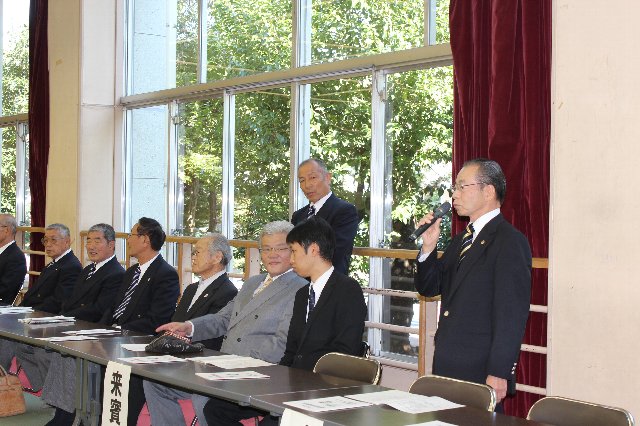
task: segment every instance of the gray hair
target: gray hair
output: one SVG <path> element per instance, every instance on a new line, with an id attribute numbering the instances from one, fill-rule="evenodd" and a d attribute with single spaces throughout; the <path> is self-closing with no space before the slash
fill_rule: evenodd
<path id="1" fill-rule="evenodd" d="M 495 189 L 496 193 L 496 197 L 501 206 L 503 204 L 506 194 L 506 178 L 499 164 L 495 161 L 484 158 L 477 158 L 464 162 L 463 167 L 474 165 L 478 166 L 477 176 L 477 180 L 481 183 L 488 185 L 492 185 Z"/>
<path id="2" fill-rule="evenodd" d="M 94 225 L 89 228 L 88 232 L 101 232 L 108 243 L 109 242 L 115 241 L 116 237 L 114 229 L 111 225 L 103 223 L 99 223 Z"/>
<path id="3" fill-rule="evenodd" d="M 326 163 L 322 160 L 314 158 L 310 158 L 303 161 L 298 165 L 298 169 L 299 169 L 303 166 L 310 163 L 314 163 L 318 165 L 319 168 L 322 172 L 325 175 L 329 173 Z"/>
<path id="4" fill-rule="evenodd" d="M 231 249 L 229 242 L 225 236 L 219 233 L 209 233 L 200 238 L 208 239 L 208 249 L 210 254 L 213 255 L 218 251 L 222 254 L 222 258 L 221 262 L 224 267 L 229 263 L 232 258 Z"/>
<path id="5" fill-rule="evenodd" d="M 290 222 L 282 220 L 277 221 L 273 221 L 265 224 L 261 232 L 260 237 L 260 245 L 263 237 L 267 235 L 282 234 L 288 234 L 292 230 L 294 226 Z"/>
<path id="6" fill-rule="evenodd" d="M 46 230 L 53 230 L 58 232 L 62 237 L 69 238 L 70 236 L 70 231 L 68 227 L 66 225 L 58 223 L 48 225 L 45 229 Z"/>
<path id="7" fill-rule="evenodd" d="M 10 231 L 14 237 L 15 237 L 17 230 L 17 222 L 15 218 L 15 217 L 9 214 L 0 214 L 0 223 L 3 225 L 7 226 Z"/>

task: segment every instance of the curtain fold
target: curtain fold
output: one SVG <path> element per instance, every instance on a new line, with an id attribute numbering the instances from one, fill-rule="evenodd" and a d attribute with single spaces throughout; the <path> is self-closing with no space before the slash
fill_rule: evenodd
<path id="1" fill-rule="evenodd" d="M 503 167 L 507 181 L 507 198 L 501 209 L 506 219 L 527 236 L 534 257 L 548 257 L 550 109 L 551 53 L 551 0 L 522 1 L 484 0 L 450 0 L 450 30 L 454 69 L 454 122 L 453 169 L 455 174 L 466 160 L 478 157 L 486 157 L 495 160 Z M 519 383 L 541 387 L 546 386 L 546 360 L 544 355 L 522 352 L 517 371 Z M 531 313 L 523 343 L 546 346 L 547 314 Z M 519 391 L 515 397 L 505 400 L 505 413 L 525 417 L 528 409 L 540 396 Z M 532 304 L 547 304 L 547 270 L 535 269 L 532 275 Z M 454 214 L 452 229 L 453 234 L 460 233 L 466 224 Z"/>
<path id="2" fill-rule="evenodd" d="M 31 196 L 31 226 L 45 227 L 46 187 L 49 146 L 49 88 L 47 22 L 48 18 L 48 0 L 30 0 L 29 23 L 29 108 L 28 116 L 29 122 L 29 181 Z M 30 270 L 41 271 L 45 259 L 41 256 L 30 256 Z M 31 237 L 30 246 L 31 250 L 43 250 L 44 248 L 41 242 L 42 234 L 34 233 Z M 30 282 L 33 283 L 33 275 Z"/>

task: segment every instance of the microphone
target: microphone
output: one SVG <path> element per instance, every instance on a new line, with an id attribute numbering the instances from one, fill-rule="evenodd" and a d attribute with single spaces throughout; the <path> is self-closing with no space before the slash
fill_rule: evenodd
<path id="1" fill-rule="evenodd" d="M 417 228 L 409 237 L 409 241 L 414 241 L 432 225 L 438 219 L 442 217 L 447 213 L 448 213 L 451 208 L 451 204 L 447 201 L 446 201 L 434 210 L 434 218 L 430 223 L 426 223 Z"/>

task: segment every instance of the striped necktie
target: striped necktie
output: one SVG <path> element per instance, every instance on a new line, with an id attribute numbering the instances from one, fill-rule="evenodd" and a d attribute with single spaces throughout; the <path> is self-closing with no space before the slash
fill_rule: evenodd
<path id="1" fill-rule="evenodd" d="M 462 239 L 461 250 L 460 252 L 458 266 L 460 264 L 466 255 L 467 252 L 471 246 L 473 241 L 473 236 L 474 230 L 473 226 L 470 222 L 466 228 L 465 233 Z"/>
<path id="2" fill-rule="evenodd" d="M 116 310 L 113 316 L 114 321 L 117 321 L 124 312 L 131 299 L 132 295 L 133 294 L 138 283 L 140 278 L 140 274 L 141 272 L 139 264 L 134 273 L 131 284 L 128 288 L 122 301 Z"/>
<path id="3" fill-rule="evenodd" d="M 313 288 L 313 284 L 311 283 L 310 283 L 309 293 L 308 306 L 308 310 L 307 319 L 315 306 L 316 299 L 315 296 L 315 292 Z"/>
<path id="4" fill-rule="evenodd" d="M 85 281 L 87 281 L 92 277 L 96 270 L 96 262 L 92 263 L 89 270 L 87 275 L 85 279 Z"/>
<path id="5" fill-rule="evenodd" d="M 307 219 L 316 214 L 315 206 L 310 204 L 308 210 L 307 215 Z"/>

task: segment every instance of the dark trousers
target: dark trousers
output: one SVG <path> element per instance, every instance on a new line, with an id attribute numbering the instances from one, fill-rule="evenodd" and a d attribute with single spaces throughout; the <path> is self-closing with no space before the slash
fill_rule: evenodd
<path id="1" fill-rule="evenodd" d="M 215 398 L 211 398 L 205 406 L 204 413 L 208 424 L 218 426 L 241 426 L 240 420 L 261 416 L 265 418 L 258 424 L 262 426 L 278 425 L 278 419 L 271 416 L 269 414 L 250 407 L 241 406 L 236 403 L 231 402 Z"/>

